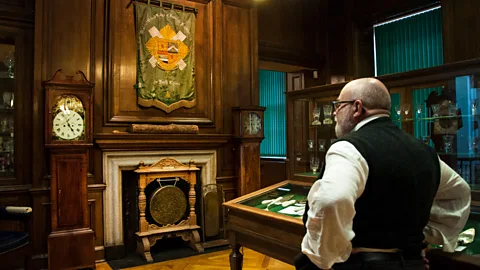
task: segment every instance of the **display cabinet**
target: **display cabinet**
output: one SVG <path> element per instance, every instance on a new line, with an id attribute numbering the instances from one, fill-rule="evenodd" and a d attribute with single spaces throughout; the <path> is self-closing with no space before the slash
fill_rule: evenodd
<path id="1" fill-rule="evenodd" d="M 301 242 L 305 233 L 302 218 L 308 193 L 311 187 L 311 183 L 287 180 L 282 182 L 248 194 L 225 203 L 227 219 L 226 226 L 232 251 L 230 258 L 231 269 L 241 269 L 243 257 L 239 250 L 241 246 L 244 246 L 276 259 L 292 264 L 294 258 L 300 251 Z"/>
<path id="2" fill-rule="evenodd" d="M 480 189 L 480 86 L 480 58 L 467 61 L 398 74 L 376 77 L 387 86 L 392 96 L 391 118 L 399 127 L 436 149 L 438 156 L 461 175 L 470 186 L 472 191 L 472 211 L 465 229 L 472 228 L 480 229 L 479 223 Z M 289 171 L 287 177 L 297 180 L 312 182 L 318 178 L 317 162 L 321 168 L 326 152 L 335 139 L 335 123 L 323 122 L 330 118 L 328 106 L 325 114 L 325 106 L 336 100 L 345 83 L 341 83 L 287 92 L 287 131 L 288 135 L 287 150 Z M 473 269 L 480 269 L 480 262 L 475 255 L 480 254 L 479 245 L 476 240 L 464 250 L 453 254 L 447 254 L 437 250 L 429 253 L 436 265 L 464 263 Z"/>
<path id="3" fill-rule="evenodd" d="M 435 148 L 440 157 L 453 168 L 469 183 L 473 190 L 478 190 L 480 186 L 480 127 L 480 110 L 479 106 L 480 92 L 480 58 L 463 62 L 398 74 L 378 77 L 387 87 L 390 91 L 392 99 L 391 118 L 402 129 Z M 310 181 L 315 180 L 318 174 L 318 168 L 322 166 L 326 152 L 335 139 L 335 122 L 331 115 L 331 101 L 335 100 L 343 87 L 347 83 L 341 83 L 287 92 L 287 120 L 289 168 L 289 178 Z"/>
<path id="4" fill-rule="evenodd" d="M 6 178 L 15 176 L 15 170 L 14 163 L 15 165 L 14 152 L 14 137 L 15 115 L 14 111 L 15 103 L 15 46 L 13 40 L 4 39 L 0 45 L 0 51 L 3 52 L 3 68 L 0 72 L 0 98 L 1 96 L 0 105 L 0 177 Z"/>
<path id="5" fill-rule="evenodd" d="M 31 167 L 30 149 L 32 138 L 32 125 L 31 121 L 21 121 L 30 119 L 31 115 L 31 106 L 27 105 L 31 102 L 31 93 L 32 75 L 33 73 L 32 68 L 33 34 L 31 29 L 25 29 L 0 25 L 0 186 L 15 185 L 25 184 L 30 180 L 25 176 L 30 173 Z"/>

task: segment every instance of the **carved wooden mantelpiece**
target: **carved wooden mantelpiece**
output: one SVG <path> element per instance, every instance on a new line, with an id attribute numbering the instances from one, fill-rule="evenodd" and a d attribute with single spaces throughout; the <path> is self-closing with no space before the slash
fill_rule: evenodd
<path id="1" fill-rule="evenodd" d="M 203 252 L 203 247 L 199 244 L 200 239 L 197 222 L 197 215 L 195 210 L 196 194 L 194 187 L 196 183 L 196 171 L 199 170 L 192 159 L 188 164 L 184 164 L 173 158 L 164 158 L 152 165 L 148 166 L 141 162 L 135 172 L 139 174 L 138 183 L 138 187 L 139 193 L 138 198 L 139 220 L 139 231 L 136 233 L 137 237 L 137 253 L 146 259 L 148 263 L 154 262 L 149 249 L 160 239 L 164 237 L 181 236 L 183 240 L 189 241 L 191 247 L 199 252 Z M 154 181 L 160 181 L 166 178 L 180 178 L 189 184 L 188 199 L 188 203 L 177 218 L 173 219 L 171 223 L 167 221 L 162 224 L 157 225 L 149 222 L 146 217 L 147 201 L 150 201 L 150 213 L 152 213 L 152 208 L 155 204 L 151 202 L 152 198 L 148 199 L 145 192 L 145 188 Z M 174 212 L 181 212 L 177 205 L 172 206 L 171 202 L 162 203 L 160 208 L 163 217 L 171 217 Z M 159 195 L 163 197 L 172 195 L 168 190 Z M 183 210 L 188 211 L 188 217 L 180 219 L 185 213 Z M 167 186 L 156 189 L 161 192 Z M 180 198 L 186 198 L 181 193 Z M 174 189 L 180 190 L 175 187 L 169 186 Z M 179 197 L 177 196 L 170 198 L 174 199 Z"/>
<path id="2" fill-rule="evenodd" d="M 209 149 L 222 147 L 232 139 L 232 135 L 228 134 L 150 134 L 114 133 L 95 134 L 94 137 L 95 143 L 103 150 L 143 150 L 176 149 Z"/>

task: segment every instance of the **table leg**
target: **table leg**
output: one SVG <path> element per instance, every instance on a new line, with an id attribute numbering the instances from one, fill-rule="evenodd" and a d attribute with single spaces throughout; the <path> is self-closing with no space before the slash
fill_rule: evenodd
<path id="1" fill-rule="evenodd" d="M 238 244 L 236 240 L 236 236 L 234 233 L 230 233 L 229 240 L 232 250 L 232 251 L 229 256 L 230 260 L 230 266 L 231 270 L 242 270 L 243 260 L 243 255 L 240 251 L 240 249 L 241 245 Z"/>

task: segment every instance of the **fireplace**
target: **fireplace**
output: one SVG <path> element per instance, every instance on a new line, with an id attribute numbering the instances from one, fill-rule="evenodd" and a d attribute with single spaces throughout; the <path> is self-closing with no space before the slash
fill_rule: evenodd
<path id="1" fill-rule="evenodd" d="M 200 177 L 203 185 L 212 184 L 216 184 L 216 173 L 217 169 L 216 160 L 216 150 L 164 150 L 160 151 L 109 151 L 103 152 L 103 177 L 106 188 L 104 192 L 104 241 L 106 249 L 124 245 L 123 211 L 122 202 L 122 186 L 124 171 L 134 171 L 142 160 L 146 164 L 152 164 L 164 158 L 173 158 L 183 163 L 187 163 L 192 159 L 200 169 Z"/>

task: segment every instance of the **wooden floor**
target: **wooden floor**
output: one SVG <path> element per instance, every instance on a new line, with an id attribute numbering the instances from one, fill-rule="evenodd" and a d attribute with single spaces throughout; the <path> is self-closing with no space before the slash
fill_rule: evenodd
<path id="1" fill-rule="evenodd" d="M 130 270 L 209 270 L 226 270 L 230 269 L 229 262 L 229 258 L 230 250 L 223 251 L 200 255 L 190 257 L 181 259 L 149 264 L 142 266 L 126 268 Z M 243 269 L 248 270 L 294 270 L 295 268 L 290 265 L 245 248 L 243 254 L 244 254 Z M 96 270 L 111 270 L 112 268 L 106 263 L 101 263 L 96 266 Z"/>

